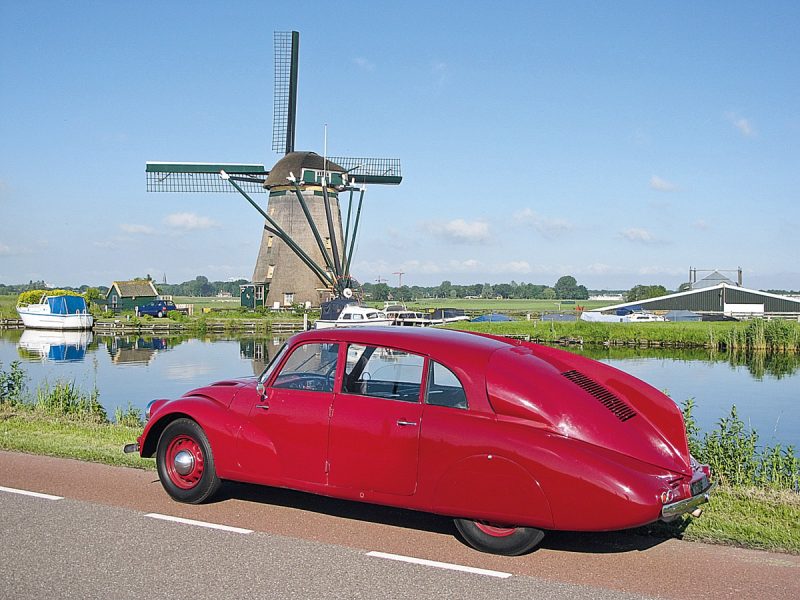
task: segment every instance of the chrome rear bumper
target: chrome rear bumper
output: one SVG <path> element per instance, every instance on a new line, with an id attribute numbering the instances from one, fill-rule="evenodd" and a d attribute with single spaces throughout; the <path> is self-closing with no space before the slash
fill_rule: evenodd
<path id="1" fill-rule="evenodd" d="M 712 482 L 710 486 L 703 491 L 689 498 L 662 506 L 661 517 L 662 520 L 669 521 L 685 513 L 691 512 L 701 505 L 708 502 L 710 493 L 717 486 L 716 482 Z"/>

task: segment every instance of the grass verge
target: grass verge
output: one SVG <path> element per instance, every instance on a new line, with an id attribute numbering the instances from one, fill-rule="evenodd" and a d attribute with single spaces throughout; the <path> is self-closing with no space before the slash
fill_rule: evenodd
<path id="1" fill-rule="evenodd" d="M 673 537 L 686 540 L 728 545 L 795 554 L 800 554 L 800 494 L 791 491 L 767 490 L 757 488 L 720 486 L 713 493 L 710 502 L 704 506 L 703 515 L 699 518 L 684 516 L 671 523 L 658 523 L 642 528 L 643 532 L 662 537 Z"/>
<path id="2" fill-rule="evenodd" d="M 0 414 L 0 449 L 76 459 L 113 465 L 133 467 L 143 469 L 155 469 L 155 461 L 140 458 L 137 454 L 126 454 L 121 451 L 124 444 L 134 442 L 141 433 L 141 427 L 131 427 L 117 424 L 88 422 L 25 411 L 2 410 Z"/>

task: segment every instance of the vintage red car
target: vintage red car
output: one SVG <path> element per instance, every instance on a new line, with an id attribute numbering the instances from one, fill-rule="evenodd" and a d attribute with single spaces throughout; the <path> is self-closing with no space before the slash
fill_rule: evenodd
<path id="1" fill-rule="evenodd" d="M 336 497 L 452 516 L 462 537 L 477 550 L 510 555 L 525 553 L 541 542 L 545 530 L 601 531 L 634 527 L 694 511 L 707 500 L 711 485 L 709 468 L 690 457 L 682 414 L 670 398 L 643 382 L 605 364 L 553 348 L 510 339 L 451 330 L 385 327 L 317 330 L 296 334 L 283 346 L 260 377 L 222 381 L 189 392 L 177 399 L 151 401 L 143 434 L 126 449 L 155 459 L 166 492 L 179 502 L 200 503 L 214 495 L 223 479 L 282 487 Z"/>

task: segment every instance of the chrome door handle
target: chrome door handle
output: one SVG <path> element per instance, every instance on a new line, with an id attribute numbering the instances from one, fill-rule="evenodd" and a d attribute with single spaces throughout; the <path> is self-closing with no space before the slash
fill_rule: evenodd
<path id="1" fill-rule="evenodd" d="M 264 410 L 268 410 L 270 408 L 268 404 L 259 404 L 261 405 L 256 405 L 255 408 L 256 408 Z"/>
<path id="2" fill-rule="evenodd" d="M 398 426 L 416 426 L 419 424 L 416 422 L 414 422 L 403 420 L 402 419 L 397 421 Z"/>

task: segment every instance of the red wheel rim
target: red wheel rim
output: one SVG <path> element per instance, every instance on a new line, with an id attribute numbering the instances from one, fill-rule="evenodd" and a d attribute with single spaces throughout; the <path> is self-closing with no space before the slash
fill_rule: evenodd
<path id="1" fill-rule="evenodd" d="M 493 537 L 506 537 L 511 535 L 517 531 L 517 527 L 507 527 L 500 525 L 493 524 L 481 521 L 474 521 L 477 528 L 482 532 Z"/>
<path id="2" fill-rule="evenodd" d="M 179 488 L 187 490 L 196 486 L 204 474 L 204 457 L 202 449 L 195 439 L 187 435 L 178 435 L 171 441 L 166 451 L 165 460 L 167 472 L 171 482 Z M 176 459 L 180 460 L 183 466 L 180 471 L 176 465 Z M 187 455 L 190 460 L 186 461 Z M 186 462 L 190 463 L 187 468 Z"/>

